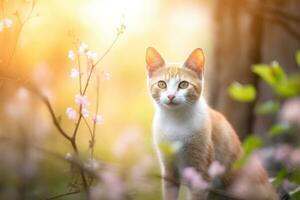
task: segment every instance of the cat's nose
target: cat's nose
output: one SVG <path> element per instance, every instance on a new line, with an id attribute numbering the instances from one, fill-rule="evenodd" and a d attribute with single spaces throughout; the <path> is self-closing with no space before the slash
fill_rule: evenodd
<path id="1" fill-rule="evenodd" d="M 175 97 L 175 95 L 169 95 L 167 96 L 170 101 L 172 101 Z"/>

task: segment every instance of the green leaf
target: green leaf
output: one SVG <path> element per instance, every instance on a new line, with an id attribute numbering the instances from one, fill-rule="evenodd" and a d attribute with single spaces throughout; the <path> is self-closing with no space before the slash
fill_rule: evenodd
<path id="1" fill-rule="evenodd" d="M 178 142 L 171 143 L 165 142 L 161 142 L 160 144 L 159 142 L 159 147 L 161 151 L 165 154 L 166 157 L 171 158 L 174 156 L 177 151 L 179 151 L 182 146 L 182 144 Z"/>
<path id="2" fill-rule="evenodd" d="M 264 80 L 267 84 L 271 86 L 278 96 L 285 98 L 289 97 L 293 97 L 299 95 L 300 91 L 300 75 L 298 74 L 293 75 L 289 77 L 288 78 L 281 66 L 276 61 L 272 61 L 271 65 L 267 65 L 263 64 L 255 65 L 252 67 L 252 71 Z"/>
<path id="3" fill-rule="evenodd" d="M 269 130 L 268 132 L 271 137 L 274 137 L 281 134 L 287 133 L 290 129 L 291 128 L 290 125 L 282 123 L 278 123 L 278 124 L 273 125 Z"/>
<path id="4" fill-rule="evenodd" d="M 298 170 L 296 171 L 294 171 L 291 176 L 292 176 L 291 179 L 291 181 L 295 183 L 300 184 L 300 171 Z"/>
<path id="5" fill-rule="evenodd" d="M 279 101 L 275 100 L 270 100 L 268 101 L 256 106 L 255 108 L 255 112 L 258 114 L 263 115 L 272 114 L 278 112 L 279 108 L 280 108 L 280 104 Z"/>
<path id="6" fill-rule="evenodd" d="M 275 92 L 281 97 L 293 97 L 299 95 L 300 91 L 300 74 L 294 74 L 292 75 L 284 81 L 283 81 L 275 87 Z"/>
<path id="7" fill-rule="evenodd" d="M 252 67 L 252 71 L 260 77 L 268 84 L 273 87 L 274 87 L 279 84 L 283 81 L 286 80 L 286 75 L 279 63 L 275 61 L 274 61 L 270 64 L 272 65 L 260 64 L 255 65 Z"/>
<path id="8" fill-rule="evenodd" d="M 235 82 L 231 84 L 228 89 L 228 94 L 229 92 L 230 97 L 238 101 L 243 102 L 249 102 L 253 101 L 256 97 L 256 91 L 254 87 L 255 86 L 249 85 L 251 84 L 243 85 L 237 82 Z"/>
<path id="9" fill-rule="evenodd" d="M 299 49 L 296 53 L 296 62 L 300 68 L 300 51 Z"/>
<path id="10" fill-rule="evenodd" d="M 234 163 L 235 168 L 240 169 L 247 161 L 249 157 L 252 153 L 255 150 L 263 146 L 263 142 L 260 137 L 252 135 L 253 136 L 248 136 L 245 140 L 243 144 L 244 153 L 242 157 Z"/>
<path id="11" fill-rule="evenodd" d="M 270 69 L 271 69 L 271 73 L 272 73 L 277 83 L 279 83 L 285 80 L 286 80 L 287 77 L 282 67 L 281 67 L 277 61 L 273 61 L 271 64 Z"/>
<path id="12" fill-rule="evenodd" d="M 299 189 L 295 191 L 291 191 L 293 192 L 289 195 L 291 195 L 291 200 L 299 200 L 300 198 L 300 190 Z"/>
<path id="13" fill-rule="evenodd" d="M 276 176 L 275 181 L 273 183 L 276 188 L 277 188 L 282 181 L 287 177 L 288 173 L 286 169 L 284 168 L 280 170 Z"/>
<path id="14" fill-rule="evenodd" d="M 251 154 L 254 150 L 263 146 L 263 142 L 260 137 L 253 135 L 252 136 L 248 136 L 245 140 L 243 144 L 243 149 L 244 147 L 245 154 Z"/>
<path id="15" fill-rule="evenodd" d="M 265 81 L 266 83 L 272 86 L 274 86 L 276 84 L 276 80 L 273 75 L 271 71 L 271 69 L 269 65 L 265 64 L 256 64 L 258 65 L 253 65 L 252 67 L 252 71 Z"/>

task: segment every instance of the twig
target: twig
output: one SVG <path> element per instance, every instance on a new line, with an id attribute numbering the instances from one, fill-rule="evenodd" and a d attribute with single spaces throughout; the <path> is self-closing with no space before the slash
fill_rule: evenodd
<path id="1" fill-rule="evenodd" d="M 94 69 L 100 61 L 102 61 L 104 57 L 108 54 L 119 38 L 120 34 L 117 34 L 117 35 L 106 51 L 104 53 L 94 64 L 93 63 L 87 79 L 83 92 L 83 94 L 85 94 L 89 84 L 90 80 L 92 74 Z"/>
<path id="2" fill-rule="evenodd" d="M 67 140 L 71 141 L 72 139 L 62 128 L 57 120 L 56 116 L 50 103 L 48 99 L 49 98 L 47 98 L 44 96 L 39 95 L 47 107 L 51 115 L 52 119 L 53 122 L 56 128 L 58 129 L 59 133 L 61 133 Z"/>
<path id="3" fill-rule="evenodd" d="M 93 132 L 88 122 L 84 117 L 83 119 L 86 125 L 91 136 L 92 137 L 93 136 Z"/>
<path id="4" fill-rule="evenodd" d="M 99 109 L 99 95 L 100 91 L 99 93 L 100 87 L 100 79 L 98 73 L 97 75 L 96 91 L 96 105 L 95 114 L 96 116 L 94 117 L 97 117 Z M 94 154 L 94 148 L 95 142 L 96 126 L 96 119 L 94 119 L 93 124 L 92 136 L 92 140 L 91 143 L 92 141 L 91 153 L 91 157 L 93 160 Z"/>
<path id="5" fill-rule="evenodd" d="M 32 0 L 32 5 L 28 15 L 27 16 L 23 21 L 21 20 L 19 15 L 17 12 L 17 17 L 20 23 L 20 27 L 17 33 L 15 44 L 14 44 L 11 55 L 9 56 L 7 64 L 8 66 L 9 67 L 13 58 L 15 54 L 16 49 L 18 44 L 21 33 L 26 23 L 27 23 L 31 16 L 35 7 L 37 1 L 36 0 Z"/>
<path id="6" fill-rule="evenodd" d="M 261 7 L 264 11 L 276 16 L 278 16 L 292 22 L 299 23 L 300 23 L 300 18 L 299 18 L 296 16 L 295 16 L 283 11 L 284 10 L 279 9 L 275 7 L 268 6 L 263 3 L 259 2 L 260 3 L 251 3 L 254 4 L 258 4 L 254 6 L 257 7 Z"/>
<path id="7" fill-rule="evenodd" d="M 283 19 L 278 17 L 277 15 L 273 15 L 272 13 L 265 12 L 265 10 L 258 6 L 255 6 L 251 5 L 247 2 L 245 3 L 247 3 L 245 7 L 246 10 L 250 13 L 257 16 L 262 18 L 276 23 L 282 27 L 291 35 L 295 38 L 300 41 L 300 33 L 299 33 L 295 30 L 294 30 L 292 26 Z"/>
<path id="8" fill-rule="evenodd" d="M 79 89 L 81 96 L 82 94 L 82 79 L 81 68 L 80 57 L 78 54 L 77 58 L 78 64 L 79 78 Z"/>
<path id="9" fill-rule="evenodd" d="M 69 192 L 61 194 L 56 195 L 49 198 L 46 198 L 46 200 L 51 200 L 61 198 L 63 197 L 72 195 L 80 193 L 80 191 L 72 191 L 74 192 Z"/>

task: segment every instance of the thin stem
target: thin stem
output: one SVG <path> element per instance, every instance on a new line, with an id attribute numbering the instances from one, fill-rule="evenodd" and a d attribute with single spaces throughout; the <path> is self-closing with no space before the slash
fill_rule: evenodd
<path id="1" fill-rule="evenodd" d="M 84 170 L 80 167 L 78 167 L 79 172 L 82 180 L 84 189 L 88 197 L 89 200 L 89 189 L 85 175 Z M 76 157 L 79 157 L 79 153 L 78 148 L 76 143 L 76 139 L 74 138 L 72 138 L 71 141 L 72 146 L 74 151 L 76 155 Z"/>
<path id="2" fill-rule="evenodd" d="M 51 115 L 52 119 L 53 122 L 55 126 L 61 134 L 62 135 L 69 141 L 73 140 L 72 139 L 62 128 L 59 123 L 57 119 L 53 109 L 48 99 L 48 98 L 45 97 L 41 95 L 39 95 L 43 101 L 46 105 Z"/>
<path id="3" fill-rule="evenodd" d="M 98 73 L 97 75 L 96 92 L 96 102 L 95 119 L 93 121 L 93 127 L 91 139 L 91 157 L 92 163 L 91 161 L 92 169 L 93 169 L 94 152 L 95 141 L 96 129 L 96 118 L 98 114 L 99 106 L 99 102 L 100 86 L 100 79 Z M 91 177 L 90 182 L 91 185 L 93 181 L 93 177 Z"/>
<path id="4" fill-rule="evenodd" d="M 72 195 L 80 193 L 80 191 L 72 191 L 74 192 L 69 192 L 57 195 L 53 196 L 49 198 L 47 198 L 47 200 L 51 200 L 61 198 L 63 197 Z"/>
<path id="5" fill-rule="evenodd" d="M 119 37 L 119 34 L 117 34 L 117 35 L 113 41 L 110 45 L 109 47 L 99 59 L 93 64 L 92 65 L 92 66 L 87 79 L 83 92 L 84 95 L 88 87 L 90 80 L 92 74 L 94 69 L 100 61 L 102 61 L 104 57 L 108 54 L 117 41 Z"/>
<path id="6" fill-rule="evenodd" d="M 30 18 L 32 14 L 36 4 L 36 1 L 32 1 L 32 5 L 30 10 L 29 13 L 26 18 L 22 21 L 19 15 L 17 15 L 18 21 L 19 19 L 20 26 L 19 30 L 18 30 L 15 43 L 13 47 L 12 52 L 8 59 L 7 66 L 9 67 L 13 58 L 15 54 L 16 48 L 17 50 L 17 45 L 18 45 L 21 33 L 24 27 L 24 26 Z"/>
<path id="7" fill-rule="evenodd" d="M 81 68 L 80 55 L 78 55 L 77 58 L 78 63 L 79 77 L 79 87 L 80 93 L 82 96 L 82 79 Z"/>
<path id="8" fill-rule="evenodd" d="M 96 103 L 95 118 L 97 117 L 99 108 L 99 99 L 100 91 L 99 93 L 100 87 L 100 79 L 98 73 L 97 75 L 96 91 Z M 91 155 L 92 160 L 94 156 L 94 148 L 95 142 L 96 126 L 96 119 L 94 119 L 93 124 L 92 139 Z"/>
<path id="9" fill-rule="evenodd" d="M 83 117 L 83 119 L 88 129 L 91 136 L 92 138 L 93 131 L 88 122 L 86 119 L 86 118 Z"/>

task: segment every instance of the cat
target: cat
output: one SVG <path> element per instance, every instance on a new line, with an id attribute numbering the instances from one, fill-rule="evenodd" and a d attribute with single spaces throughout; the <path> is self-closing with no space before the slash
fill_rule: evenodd
<path id="1" fill-rule="evenodd" d="M 212 181 L 208 173 L 208 168 L 215 159 L 226 168 L 224 175 L 220 177 L 222 185 L 229 184 L 234 175 L 233 164 L 242 154 L 242 150 L 241 143 L 238 136 L 230 124 L 222 114 L 211 108 L 206 102 L 203 94 L 204 86 L 205 57 L 202 49 L 198 48 L 191 53 L 183 65 L 166 63 L 160 54 L 153 47 L 148 47 L 146 51 L 146 63 L 148 75 L 148 84 L 151 95 L 155 103 L 155 113 L 153 121 L 153 139 L 160 163 L 161 171 L 163 179 L 163 196 L 165 200 L 174 200 L 178 198 L 183 169 L 187 167 L 192 167 L 198 171 L 206 181 Z M 181 144 L 181 148 L 177 151 L 175 156 L 170 160 L 160 147 L 162 143 L 174 144 L 177 143 Z M 207 195 L 203 192 L 196 192 L 191 190 L 190 195 L 191 199 L 205 199 Z"/>

